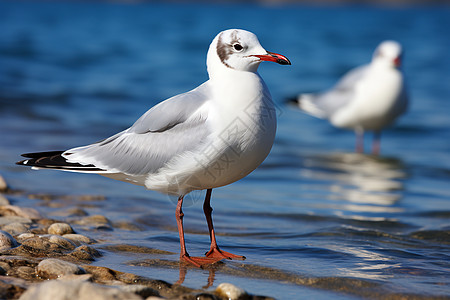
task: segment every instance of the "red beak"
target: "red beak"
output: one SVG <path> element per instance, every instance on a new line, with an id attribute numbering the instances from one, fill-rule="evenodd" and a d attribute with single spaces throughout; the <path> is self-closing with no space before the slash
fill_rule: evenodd
<path id="1" fill-rule="evenodd" d="M 395 66 L 398 67 L 400 67 L 401 63 L 401 58 L 402 57 L 398 56 L 393 60 L 395 61 L 393 61 Z"/>
<path id="2" fill-rule="evenodd" d="M 280 54 L 269 52 L 268 51 L 266 55 L 252 55 L 256 57 L 257 57 L 262 61 L 268 61 L 275 62 L 282 65 L 291 65 L 291 63 L 288 58 Z"/>

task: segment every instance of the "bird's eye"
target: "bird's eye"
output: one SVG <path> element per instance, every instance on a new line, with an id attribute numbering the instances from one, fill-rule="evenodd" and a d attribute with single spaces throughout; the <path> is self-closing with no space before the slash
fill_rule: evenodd
<path id="1" fill-rule="evenodd" d="M 242 51 L 243 50 L 243 46 L 237 43 L 233 45 L 233 48 L 237 51 Z"/>

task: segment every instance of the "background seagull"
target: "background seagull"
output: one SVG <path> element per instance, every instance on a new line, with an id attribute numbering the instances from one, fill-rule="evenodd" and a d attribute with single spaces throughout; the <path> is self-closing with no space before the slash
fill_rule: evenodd
<path id="1" fill-rule="evenodd" d="M 262 61 L 270 61 L 289 66 L 290 62 L 285 56 L 265 51 L 253 33 L 243 30 L 231 29 L 219 33 L 211 43 L 207 56 L 207 65 L 209 80 L 189 92 L 175 96 L 158 104 L 146 112 L 129 128 L 97 143 L 62 151 L 22 154 L 29 159 L 18 162 L 19 165 L 31 166 L 35 169 L 53 169 L 76 172 L 99 174 L 110 178 L 144 186 L 148 189 L 178 196 L 176 215 L 181 247 L 180 260 L 199 266 L 215 262 L 222 259 L 244 259 L 246 258 L 220 250 L 217 245 L 211 216 L 212 210 L 210 203 L 212 189 L 232 183 L 246 176 L 260 165 L 269 153 L 273 144 L 276 130 L 276 115 L 270 93 L 263 80 L 257 72 L 257 68 Z M 206 197 L 203 205 L 211 240 L 211 247 L 204 257 L 190 257 L 185 247 L 182 205 L 184 196 L 192 191 L 207 189 Z"/>
<path id="2" fill-rule="evenodd" d="M 358 67 L 350 71 L 342 77 L 334 87 L 327 91 L 316 94 L 301 94 L 293 100 L 300 109 L 316 117 L 329 120 L 331 124 L 337 127 L 354 130 L 356 135 L 356 152 L 364 152 L 364 131 L 374 131 L 372 154 L 379 154 L 381 130 L 392 123 L 395 119 L 406 111 L 408 102 L 404 81 L 404 77 L 400 68 L 402 56 L 402 46 L 396 41 L 383 41 L 376 49 L 370 64 Z"/>

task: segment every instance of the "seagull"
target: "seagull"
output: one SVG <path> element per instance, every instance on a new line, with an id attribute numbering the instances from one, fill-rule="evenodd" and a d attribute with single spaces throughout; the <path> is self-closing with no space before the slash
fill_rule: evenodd
<path id="1" fill-rule="evenodd" d="M 257 71 L 259 64 L 264 61 L 275 62 L 282 65 L 291 65 L 290 61 L 283 55 L 266 51 L 261 45 L 256 35 L 241 29 L 229 29 L 219 33 L 211 43 L 207 55 L 207 69 L 210 79 L 194 89 L 161 102 L 147 111 L 129 128 L 110 137 L 90 145 L 73 148 L 65 151 L 56 151 L 21 154 L 28 159 L 17 162 L 18 165 L 30 166 L 34 169 L 52 169 L 82 173 L 92 173 L 146 187 L 147 189 L 177 196 L 176 218 L 180 241 L 180 261 L 200 267 L 225 259 L 245 259 L 245 257 L 220 250 L 217 244 L 212 218 L 212 209 L 210 203 L 212 189 L 230 184 L 246 176 L 258 167 L 268 155 L 273 144 L 277 126 L 275 108 L 269 91 L 265 83 Z M 211 242 L 210 250 L 202 257 L 191 257 L 186 250 L 184 234 L 182 205 L 184 197 L 191 191 L 207 189 L 203 207 L 207 223 Z"/>
<path id="2" fill-rule="evenodd" d="M 293 101 L 300 109 L 313 116 L 327 120 L 336 127 L 354 130 L 356 135 L 356 151 L 360 153 L 364 152 L 364 131 L 374 131 L 374 137 L 372 147 L 372 154 L 378 155 L 380 151 L 380 142 L 381 130 L 394 122 L 396 118 L 406 111 L 408 103 L 403 74 L 400 68 L 402 57 L 402 48 L 399 42 L 388 40 L 382 42 L 376 49 L 370 63 L 351 70 L 342 77 L 332 89 L 316 94 L 300 94 Z"/>

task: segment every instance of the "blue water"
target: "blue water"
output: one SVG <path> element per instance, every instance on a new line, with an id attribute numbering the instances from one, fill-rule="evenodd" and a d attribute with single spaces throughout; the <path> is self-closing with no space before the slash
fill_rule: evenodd
<path id="1" fill-rule="evenodd" d="M 357 6 L 316 7 L 300 6 L 126 4 L 20 1 L 0 3 L 0 171 L 12 188 L 24 192 L 8 197 L 16 204 L 36 207 L 44 214 L 57 218 L 59 210 L 81 207 L 91 214 L 103 214 L 115 224 L 127 222 L 139 227 L 139 231 L 114 226 L 114 231 L 92 231 L 79 227 L 75 229 L 99 240 L 101 245 L 131 244 L 172 251 L 174 255 L 124 254 L 108 251 L 94 264 L 174 283 L 179 279 L 179 268 L 157 265 L 138 266 L 135 262 L 148 260 L 177 262 L 179 245 L 174 214 L 174 199 L 139 187 L 97 176 L 43 171 L 35 172 L 13 164 L 25 152 L 65 149 L 103 139 L 129 126 L 151 106 L 173 95 L 192 89 L 207 79 L 205 64 L 207 47 L 215 35 L 223 29 L 242 28 L 255 32 L 266 49 L 286 55 L 293 62 L 290 67 L 267 63 L 261 65 L 260 72 L 270 89 L 278 110 L 278 133 L 272 152 L 260 168 L 243 180 L 213 191 L 214 219 L 219 242 L 223 249 L 248 257 L 244 262 L 227 262 L 214 271 L 189 269 L 183 284 L 193 288 L 205 286 L 211 273 L 215 275 L 211 290 L 223 282 L 231 282 L 250 292 L 285 299 L 348 299 L 420 296 L 427 297 L 450 296 L 450 59 L 449 6 L 389 8 Z M 330 87 L 344 72 L 357 65 L 368 62 L 376 45 L 384 39 L 397 39 L 405 48 L 404 68 L 411 97 L 410 110 L 393 127 L 383 133 L 381 157 L 353 154 L 354 133 L 333 128 L 328 123 L 303 114 L 284 105 L 284 99 L 300 92 L 318 91 Z M 187 197 L 184 211 L 188 250 L 193 255 L 200 255 L 210 247 L 201 208 L 204 192 L 194 192 Z M 67 202 L 65 195 L 104 195 L 106 200 Z M 54 195 L 51 203 L 26 197 L 36 193 Z M 266 273 L 255 271 L 255 266 L 272 270 Z"/>

